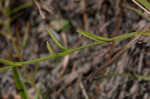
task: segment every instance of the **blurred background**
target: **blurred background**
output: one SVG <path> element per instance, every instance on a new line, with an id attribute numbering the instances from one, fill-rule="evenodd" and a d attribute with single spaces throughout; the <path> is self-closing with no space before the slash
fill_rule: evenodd
<path id="1" fill-rule="evenodd" d="M 56 53 L 62 52 L 61 50 L 53 41 L 46 30 L 47 28 L 52 31 L 53 34 L 60 43 L 67 48 L 74 48 L 94 42 L 94 41 L 83 36 L 76 32 L 76 30 L 80 29 L 87 32 L 93 33 L 97 35 L 109 38 L 135 31 L 147 31 L 150 26 L 149 22 L 150 20 L 149 15 L 145 13 L 130 0 L 31 0 L 0 0 L 0 58 L 1 58 L 13 61 L 25 61 L 50 55 L 45 42 L 49 42 Z M 120 53 L 126 46 L 130 42 L 132 38 L 105 44 L 84 49 L 63 57 L 49 60 L 34 64 L 22 66 L 17 68 L 20 74 L 20 80 L 24 83 L 30 98 L 31 99 L 35 99 L 34 96 L 38 91 L 39 99 L 149 99 L 150 84 L 148 80 L 144 80 L 137 77 L 136 74 L 147 76 L 150 76 L 150 65 L 149 58 L 150 60 L 149 45 L 149 37 L 145 37 L 136 42 L 125 51 Z M 16 99 L 20 99 L 13 75 L 13 71 L 9 69 L 5 71 L 0 71 L 0 89 L 1 99 Z M 104 68 L 93 76 L 90 75 L 103 66 Z M 4 63 L 0 63 L 0 67 L 4 67 Z M 119 75 L 120 73 L 124 73 L 123 75 Z"/>

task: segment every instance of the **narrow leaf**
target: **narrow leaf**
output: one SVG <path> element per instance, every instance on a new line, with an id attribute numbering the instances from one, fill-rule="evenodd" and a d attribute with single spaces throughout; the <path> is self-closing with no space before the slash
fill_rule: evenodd
<path id="1" fill-rule="evenodd" d="M 55 42 L 57 46 L 64 50 L 66 50 L 66 48 L 61 45 L 58 41 L 57 39 L 56 41 L 56 39 L 51 31 L 47 28 L 48 29 L 46 29 L 49 34 L 54 42 Z"/>
<path id="2" fill-rule="evenodd" d="M 49 41 L 46 42 L 48 50 L 52 55 L 55 55 L 55 53 L 52 48 L 48 42 Z"/>
<path id="3" fill-rule="evenodd" d="M 131 37 L 137 34 L 140 34 L 137 32 L 134 32 L 130 33 L 117 36 L 112 38 L 112 41 L 120 40 Z"/>
<path id="4" fill-rule="evenodd" d="M 78 30 L 76 31 L 84 36 L 89 38 L 93 40 L 100 41 L 104 41 L 109 42 L 107 41 L 112 41 L 112 39 L 99 36 L 96 35 L 91 33 L 85 32 L 81 30 Z"/>

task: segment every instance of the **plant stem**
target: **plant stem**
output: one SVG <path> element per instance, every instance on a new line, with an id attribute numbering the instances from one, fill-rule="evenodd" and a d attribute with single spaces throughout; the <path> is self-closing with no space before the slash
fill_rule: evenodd
<path id="1" fill-rule="evenodd" d="M 106 43 L 106 41 L 96 41 L 96 42 L 82 46 L 78 48 L 75 48 L 69 49 L 54 55 L 44 57 L 32 60 L 21 62 L 14 62 L 2 59 L 0 59 L 0 62 L 11 66 L 6 66 L 2 68 L 0 68 L 0 71 L 2 71 L 10 69 L 13 67 L 17 67 L 29 64 L 40 63 L 38 62 L 45 61 L 51 59 L 52 59 L 65 56 L 79 50 L 83 50 L 82 49 L 98 45 Z M 128 38 L 136 35 L 138 32 L 131 32 L 133 33 L 126 34 L 112 38 L 111 37 L 112 41 L 109 42 L 111 42 L 116 40 L 120 40 Z"/>

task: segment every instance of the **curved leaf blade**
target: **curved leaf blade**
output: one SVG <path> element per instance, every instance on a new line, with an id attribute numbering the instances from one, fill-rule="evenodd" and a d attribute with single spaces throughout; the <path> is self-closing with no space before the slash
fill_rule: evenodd
<path id="1" fill-rule="evenodd" d="M 88 32 L 85 32 L 81 30 L 77 30 L 77 32 L 86 37 L 93 40 L 99 41 L 103 41 L 107 42 L 112 41 L 112 39 L 99 36 L 96 35 Z"/>
<path id="2" fill-rule="evenodd" d="M 48 29 L 46 29 L 49 34 L 54 42 L 55 42 L 57 46 L 61 48 L 62 50 L 66 50 L 66 48 L 58 42 L 58 41 L 54 36 L 52 32 L 47 28 Z"/>

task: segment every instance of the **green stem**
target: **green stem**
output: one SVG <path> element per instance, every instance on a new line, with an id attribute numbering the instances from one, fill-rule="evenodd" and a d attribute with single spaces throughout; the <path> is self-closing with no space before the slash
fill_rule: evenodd
<path id="1" fill-rule="evenodd" d="M 6 66 L 2 68 L 0 68 L 0 72 L 1 71 L 7 70 L 13 67 L 18 67 L 24 65 L 38 63 L 42 61 L 46 61 L 47 60 L 56 58 L 65 56 L 72 53 L 76 51 L 78 51 L 82 49 L 98 45 L 103 44 L 106 42 L 104 41 L 96 41 L 96 42 L 82 46 L 78 48 L 74 48 L 70 49 L 67 50 L 54 55 L 44 57 L 32 60 L 21 62 L 14 62 L 2 59 L 0 59 L 0 62 L 11 66 Z M 120 40 L 134 36 L 138 33 L 136 32 L 131 32 L 133 33 L 126 34 L 112 38 L 112 41 L 109 42 L 111 42 L 116 40 Z"/>

